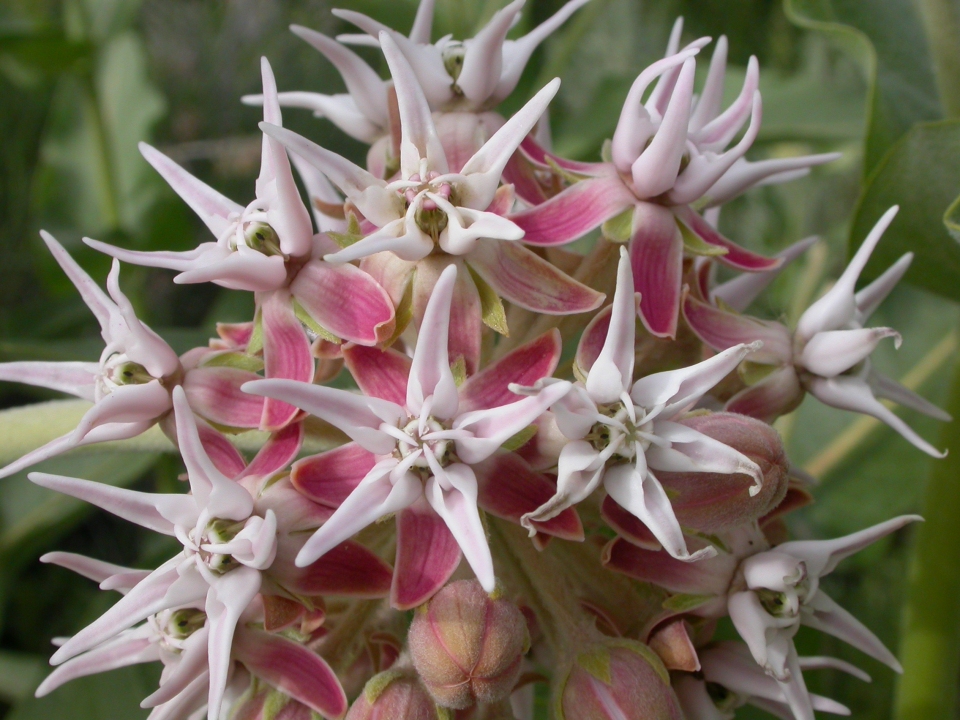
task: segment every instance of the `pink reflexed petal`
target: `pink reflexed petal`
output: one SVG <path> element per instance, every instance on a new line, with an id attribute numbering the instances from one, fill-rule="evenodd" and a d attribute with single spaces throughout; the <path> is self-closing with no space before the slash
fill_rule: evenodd
<path id="1" fill-rule="evenodd" d="M 407 379 L 410 373 L 411 361 L 407 356 L 392 349 L 383 350 L 355 345 L 349 345 L 342 350 L 345 363 L 364 395 L 383 399 L 402 406 L 406 400 Z"/>
<path id="2" fill-rule="evenodd" d="M 523 386 L 531 386 L 543 377 L 550 376 L 556 368 L 562 348 L 560 333 L 556 330 L 552 330 L 513 351 L 466 380 L 460 388 L 460 409 L 463 413 L 510 404 L 518 401 L 522 398 L 508 389 L 511 383 Z"/>
<path id="3" fill-rule="evenodd" d="M 293 404 L 312 415 L 327 421 L 340 429 L 370 452 L 383 455 L 391 453 L 396 445 L 396 439 L 378 429 L 383 422 L 396 425 L 404 415 L 403 408 L 389 401 L 365 396 L 339 389 L 288 380 L 259 380 L 244 384 L 242 391 L 258 395 L 267 396 Z"/>
<path id="4" fill-rule="evenodd" d="M 73 362 L 37 362 L 25 361 L 19 362 L 0 363 L 0 381 L 23 383 L 46 388 L 73 395 L 94 402 L 94 387 L 101 368 L 98 363 Z"/>
<path id="5" fill-rule="evenodd" d="M 634 292 L 633 276 L 627 250 L 621 247 L 621 258 L 619 263 L 616 287 L 608 330 L 603 346 L 593 363 L 585 384 L 588 393 L 595 402 L 602 404 L 614 403 L 632 387 L 635 356 L 635 327 L 639 299 Z"/>
<path id="6" fill-rule="evenodd" d="M 604 295 L 573 279 L 528 249 L 517 243 L 480 240 L 475 250 L 466 258 L 469 264 L 498 295 L 516 305 L 535 312 L 553 315 L 572 314 L 596 309 L 602 303 Z"/>
<path id="7" fill-rule="evenodd" d="M 242 565 L 217 578 L 210 588 L 205 607 L 209 632 L 208 644 L 210 683 L 208 698 L 208 720 L 219 720 L 221 705 L 233 662 L 232 651 L 234 635 L 241 616 L 253 601 L 261 586 L 261 576 L 259 571 Z"/>
<path id="8" fill-rule="evenodd" d="M 291 472 L 291 481 L 297 490 L 313 501 L 332 508 L 337 508 L 353 491 L 373 468 L 376 463 L 376 457 L 356 443 L 348 443 L 341 447 L 297 461 L 293 466 Z"/>
<path id="9" fill-rule="evenodd" d="M 297 456 L 301 448 L 304 436 L 303 423 L 293 423 L 272 434 L 268 441 L 260 450 L 249 465 L 242 471 L 242 477 L 268 477 L 287 467 Z"/>
<path id="10" fill-rule="evenodd" d="M 434 476 L 425 482 L 424 493 L 426 500 L 447 526 L 481 585 L 489 593 L 495 589 L 495 579 L 492 557 L 477 504 L 478 491 L 476 478 L 469 466 L 459 463 L 441 467 L 431 452 L 424 452 Z"/>
<path id="11" fill-rule="evenodd" d="M 641 475 L 637 468 L 627 463 L 607 468 L 603 480 L 604 486 L 609 495 L 619 504 L 637 517 L 650 529 L 667 552 L 675 558 L 688 562 L 692 562 L 716 555 L 716 550 L 710 545 L 691 553 L 687 548 L 685 539 L 667 494 L 653 474 L 648 471 Z"/>
<path id="12" fill-rule="evenodd" d="M 771 423 L 778 417 L 791 411 L 799 405 L 805 393 L 793 365 L 787 365 L 774 371 L 758 383 L 741 391 L 728 400 L 724 408 L 727 411 L 750 416 Z"/>
<path id="13" fill-rule="evenodd" d="M 601 505 L 601 516 L 608 525 L 620 536 L 632 544 L 649 551 L 658 551 L 662 549 L 662 545 L 643 522 L 616 502 L 611 496 L 607 495 Z"/>
<path id="14" fill-rule="evenodd" d="M 462 194 L 459 198 L 459 204 L 477 210 L 484 210 L 490 204 L 499 185 L 504 168 L 511 157 L 542 115 L 560 87 L 560 80 L 557 78 L 547 84 L 503 125 L 477 152 L 464 166 L 461 173 L 466 178 L 456 186 Z"/>
<path id="15" fill-rule="evenodd" d="M 636 196 L 644 199 L 657 197 L 671 189 L 677 179 L 683 154 L 686 150 L 687 130 L 691 107 L 696 64 L 694 58 L 687 58 L 683 63 L 662 119 L 653 138 L 631 165 L 632 184 Z"/>
<path id="16" fill-rule="evenodd" d="M 397 548 L 393 581 L 390 597 L 392 607 L 401 610 L 412 609 L 425 602 L 443 586 L 457 568 L 461 559 L 461 548 L 442 519 L 422 497 L 413 505 L 401 511 L 397 516 Z"/>
<path id="17" fill-rule="evenodd" d="M 903 673 L 902 667 L 895 657 L 871 631 L 852 615 L 821 591 L 818 591 L 810 602 L 802 611 L 801 620 L 802 624 L 833 636 L 849 644 L 891 668 L 896 672 Z"/>
<path id="18" fill-rule="evenodd" d="M 833 377 L 845 372 L 869 357 L 882 339 L 893 338 L 896 348 L 901 344 L 901 335 L 891 328 L 879 327 L 877 328 L 858 328 L 843 330 L 824 331 L 816 334 L 806 343 L 797 360 L 797 364 L 815 375 L 826 377 Z"/>
<path id="19" fill-rule="evenodd" d="M 204 599 L 209 585 L 193 570 L 178 576 L 177 566 L 183 559 L 179 555 L 154 571 L 95 621 L 76 634 L 60 647 L 51 658 L 51 664 L 59 664 L 98 645 L 152 615 L 165 609 L 192 605 Z"/>
<path id="20" fill-rule="evenodd" d="M 237 348 L 246 346 L 251 338 L 254 328 L 254 323 L 252 321 L 240 323 L 217 323 L 216 330 L 219 337 L 231 347 Z"/>
<path id="21" fill-rule="evenodd" d="M 768 320 L 759 320 L 748 315 L 739 315 L 714 307 L 687 295 L 683 302 L 683 313 L 687 323 L 700 339 L 715 350 L 726 350 L 735 346 L 760 340 L 764 344 L 750 356 L 750 361 L 772 365 L 778 365 L 790 362 L 793 357 L 793 340 L 788 329 L 779 323 Z"/>
<path id="22" fill-rule="evenodd" d="M 448 350 L 449 321 L 452 301 L 457 279 L 456 265 L 450 265 L 442 273 L 433 289 L 425 311 L 412 361 L 406 394 L 406 405 L 414 415 L 419 414 L 425 401 L 432 396 L 431 414 L 442 419 L 450 419 L 456 414 L 458 405 L 458 392 L 450 366 Z"/>
<path id="23" fill-rule="evenodd" d="M 196 521 L 198 513 L 194 500 L 187 495 L 146 493 L 113 486 L 97 482 L 44 473 L 30 473 L 29 478 L 34 484 L 83 500 L 124 519 L 165 535 L 174 535 L 174 525 L 192 526 Z"/>
<path id="24" fill-rule="evenodd" d="M 261 123 L 260 128 L 265 134 L 275 138 L 289 150 L 300 157 L 319 170 L 353 202 L 365 217 L 380 227 L 402 215 L 399 196 L 386 189 L 386 182 L 378 178 L 335 153 L 329 151 L 299 135 L 279 126 L 267 123 Z"/>
<path id="25" fill-rule="evenodd" d="M 464 55 L 462 67 L 457 80 L 457 85 L 468 100 L 477 105 L 483 104 L 494 91 L 500 79 L 503 60 L 503 46 L 508 32 L 518 18 L 524 0 L 516 0 L 505 7 L 496 12 L 486 25 L 471 39 L 464 42 Z"/>
<path id="26" fill-rule="evenodd" d="M 53 564 L 70 570 L 97 583 L 101 583 L 118 576 L 131 579 L 134 583 L 128 587 L 120 587 L 111 582 L 112 589 L 122 590 L 128 590 L 140 580 L 149 575 L 150 571 L 146 570 L 138 570 L 109 563 L 73 553 L 65 552 L 51 552 L 39 557 L 40 562 Z"/>
<path id="27" fill-rule="evenodd" d="M 514 403 L 494 408 L 472 411 L 459 415 L 453 423 L 454 429 L 469 431 L 474 437 L 456 440 L 457 455 L 466 463 L 471 464 L 480 462 L 491 455 L 510 438 L 531 424 L 551 406 L 565 396 L 570 390 L 572 386 L 569 382 L 559 381 L 544 387 L 536 396 L 526 397 Z"/>
<path id="28" fill-rule="evenodd" d="M 137 664 L 160 661 L 160 651 L 158 645 L 143 637 L 123 635 L 65 663 L 53 671 L 41 684 L 35 692 L 35 697 L 43 697 L 67 682 L 79 678 Z"/>
<path id="29" fill-rule="evenodd" d="M 234 647 L 237 658 L 255 675 L 294 699 L 326 717 L 333 719 L 343 717 L 348 709 L 347 698 L 334 672 L 320 656 L 306 647 L 280 636 L 251 629 L 244 629 L 237 632 Z"/>
<path id="30" fill-rule="evenodd" d="M 211 421 L 223 426 L 246 428 L 258 428 L 263 412 L 263 399 L 243 392 L 239 389 L 245 382 L 260 379 L 256 373 L 229 367 L 202 367 L 187 371 L 182 384 L 191 408 L 198 414 Z"/>
<path id="31" fill-rule="evenodd" d="M 442 173 L 447 171 L 446 158 L 432 119 L 430 107 L 414 71 L 404 54 L 398 46 L 393 33 L 381 31 L 379 36 L 381 48 L 393 78 L 397 97 L 401 128 L 400 167 L 405 179 L 421 172 L 421 160 L 427 160 L 427 170 Z"/>
<path id="32" fill-rule="evenodd" d="M 314 259 L 300 270 L 290 287 L 291 292 L 303 308 L 323 327 L 338 337 L 363 345 L 372 346 L 389 338 L 394 331 L 394 308 L 385 290 L 370 276 L 355 266 L 349 264 L 335 265 Z"/>
<path id="33" fill-rule="evenodd" d="M 232 223 L 231 216 L 239 217 L 244 208 L 194 177 L 167 157 L 149 145 L 141 142 L 138 146 L 142 155 L 166 181 L 171 187 L 193 210 L 216 237 L 223 235 Z"/>
<path id="34" fill-rule="evenodd" d="M 606 567 L 642 581 L 653 583 L 675 593 L 694 595 L 710 595 L 725 596 L 738 562 L 734 557 L 723 555 L 693 563 L 681 561 L 672 557 L 665 551 L 650 551 L 632 544 L 623 538 L 617 538 L 603 549 L 602 564 Z"/>
<path id="35" fill-rule="evenodd" d="M 355 100 L 358 108 L 364 116 L 374 121 L 382 127 L 386 127 L 388 120 L 386 84 L 372 68 L 357 55 L 343 45 L 311 29 L 298 25 L 291 25 L 290 28 L 293 33 L 308 43 L 325 56 L 336 68 L 343 79 L 350 97 Z"/>
<path id="36" fill-rule="evenodd" d="M 486 511 L 496 516 L 519 524 L 523 516 L 536 510 L 550 500 L 556 492 L 556 486 L 543 475 L 534 471 L 524 460 L 514 453 L 500 452 L 473 467 L 478 483 L 478 504 Z M 576 542 L 584 540 L 584 529 L 574 508 L 567 508 L 548 520 L 540 521 L 530 519 L 529 524 L 538 532 Z"/>
<path id="37" fill-rule="evenodd" d="M 778 258 L 767 258 L 746 250 L 724 237 L 696 212 L 686 205 L 675 207 L 674 211 L 681 222 L 706 243 L 727 249 L 727 253 L 716 257 L 717 261 L 738 269 L 754 272 L 770 270 L 779 267 L 783 261 Z"/>
<path id="38" fill-rule="evenodd" d="M 633 226 L 634 230 L 629 249 L 636 291 L 641 295 L 640 316 L 648 330 L 653 334 L 662 337 L 675 337 L 680 300 L 683 257 L 683 242 L 673 213 L 665 207 L 649 203 L 638 203 L 634 211 Z"/>
<path id="39" fill-rule="evenodd" d="M 746 273 L 715 287 L 712 291 L 704 292 L 704 297 L 710 297 L 711 301 L 716 303 L 718 299 L 738 312 L 743 312 L 753 301 L 780 273 L 788 264 L 799 257 L 820 240 L 817 236 L 812 236 L 794 243 L 779 253 L 775 257 L 781 261 L 781 265 L 772 270 L 756 273 Z"/>
<path id="40" fill-rule="evenodd" d="M 224 434 L 212 427 L 201 418 L 196 418 L 198 432 L 203 449 L 214 465 L 223 475 L 229 478 L 235 477 L 246 467 L 246 460 Z M 169 415 L 164 422 L 164 428 L 170 424 Z M 167 434 L 175 438 L 175 433 L 171 432 Z"/>
<path id="41" fill-rule="evenodd" d="M 916 433 L 900 418 L 874 397 L 869 386 L 863 379 L 853 376 L 839 376 L 830 379 L 813 378 L 805 382 L 806 389 L 820 401 L 833 407 L 869 415 L 887 424 L 917 448 L 935 458 L 942 458 L 946 454 L 939 451 Z"/>
<path id="42" fill-rule="evenodd" d="M 407 473 L 393 481 L 390 474 L 397 464 L 397 460 L 390 459 L 381 462 L 370 471 L 357 487 L 343 502 L 329 519 L 306 543 L 297 557 L 297 565 L 303 567 L 317 560 L 333 548 L 385 515 L 395 513 L 413 504 L 424 493 L 421 481 L 411 473 Z"/>
<path id="43" fill-rule="evenodd" d="M 314 363 L 310 350 L 310 344 L 302 325 L 293 312 L 289 291 L 279 290 L 266 296 L 261 305 L 264 351 L 265 377 L 272 379 L 284 379 L 305 382 L 313 381 Z M 261 429 L 269 431 L 280 429 L 292 420 L 298 412 L 295 406 L 268 397 L 264 404 Z"/>
<path id="44" fill-rule="evenodd" d="M 99 427 L 112 424 L 150 422 L 155 421 L 171 409 L 170 392 L 156 379 L 145 384 L 125 385 L 115 388 L 86 412 L 74 432 L 72 437 L 81 442 L 87 434 Z"/>
<path id="45" fill-rule="evenodd" d="M 177 437 L 177 443 L 187 471 L 193 498 L 199 508 L 207 510 L 212 517 L 241 521 L 249 518 L 253 510 L 253 500 L 248 491 L 219 471 L 204 450 L 193 414 L 188 405 L 185 393 L 180 386 L 174 389 L 174 401 Z M 188 525 L 179 521 L 177 524 Z"/>
<path id="46" fill-rule="evenodd" d="M 523 242 L 533 245 L 549 246 L 566 244 L 584 235 L 633 205 L 637 201 L 611 167 L 609 172 L 597 177 L 580 181 L 540 205 L 510 216 L 511 220 L 525 232 Z"/>
<path id="47" fill-rule="evenodd" d="M 854 291 L 856 283 L 878 242 L 897 214 L 899 207 L 893 206 L 879 219 L 857 251 L 837 282 L 802 314 L 797 323 L 796 336 L 800 342 L 805 342 L 818 332 L 840 329 L 855 319 L 858 310 Z"/>
<path id="48" fill-rule="evenodd" d="M 335 546 L 316 561 L 303 569 L 286 564 L 281 568 L 271 568 L 271 575 L 276 577 L 286 589 L 303 596 L 310 597 L 325 595 L 335 595 L 359 598 L 383 598 L 390 592 L 393 572 L 391 566 L 362 545 L 353 541 L 346 541 Z"/>
<path id="49" fill-rule="evenodd" d="M 684 368 L 652 374 L 638 380 L 630 395 L 639 406 L 650 409 L 663 405 L 663 410 L 658 419 L 664 420 L 669 419 L 691 408 L 698 400 L 736 367 L 756 347 L 749 345 L 738 345 L 723 351 L 697 364 Z"/>

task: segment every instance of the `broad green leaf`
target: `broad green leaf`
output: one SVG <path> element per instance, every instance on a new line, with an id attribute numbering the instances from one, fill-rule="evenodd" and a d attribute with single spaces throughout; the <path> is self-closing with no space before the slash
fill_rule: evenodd
<path id="1" fill-rule="evenodd" d="M 960 121 L 943 121 L 935 123 L 918 124 L 894 145 L 869 179 L 857 210 L 850 234 L 851 251 L 861 243 L 877 219 L 892 205 L 900 204 L 900 211 L 874 252 L 864 276 L 875 277 L 906 252 L 915 252 L 915 259 L 906 277 L 912 283 L 951 299 L 960 300 L 960 246 L 944 226 L 944 214 L 960 193 Z"/>
<path id="2" fill-rule="evenodd" d="M 929 50 L 923 26 L 914 3 L 903 0 L 871 0 L 867 2 L 849 2 L 838 0 L 784 0 L 787 16 L 797 25 L 827 33 L 852 54 L 863 66 L 871 86 L 863 176 L 869 175 L 888 149 L 916 122 L 940 119 L 942 113 Z"/>
<path id="3" fill-rule="evenodd" d="M 76 68 L 80 63 L 89 62 L 92 55 L 92 46 L 88 43 L 70 40 L 57 33 L 49 32 L 9 33 L 0 34 L 0 59 L 14 63 L 19 71 L 32 75 L 36 73 L 54 75 Z M 8 74 L 15 74 L 10 72 L 11 68 L 7 67 Z"/>
<path id="4" fill-rule="evenodd" d="M 46 697 L 39 699 L 31 698 L 18 705 L 6 716 L 7 720 L 134 720 L 138 718 L 146 718 L 150 711 L 139 708 L 139 703 L 156 689 L 159 676 L 159 663 L 154 663 L 114 671 L 75 680 L 63 686 Z"/>

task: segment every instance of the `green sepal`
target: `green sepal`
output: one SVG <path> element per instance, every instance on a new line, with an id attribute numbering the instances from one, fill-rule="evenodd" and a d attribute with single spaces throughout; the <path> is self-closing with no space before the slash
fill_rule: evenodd
<path id="1" fill-rule="evenodd" d="M 263 348 L 263 339 L 262 314 L 259 308 L 255 316 L 253 329 L 247 345 L 247 353 L 253 355 L 262 352 Z"/>
<path id="2" fill-rule="evenodd" d="M 346 233 L 339 233 L 328 231 L 327 234 L 340 248 L 345 248 L 354 244 L 363 238 L 363 234 L 360 227 L 359 221 L 354 213 L 348 211 L 347 216 L 348 227 Z"/>
<path id="3" fill-rule="evenodd" d="M 633 222 L 634 208 L 630 207 L 614 217 L 604 222 L 601 226 L 602 235 L 612 242 L 623 244 L 629 242 L 633 233 Z"/>
<path id="4" fill-rule="evenodd" d="M 666 598 L 662 603 L 663 609 L 679 612 L 687 612 L 703 605 L 716 599 L 716 595 L 687 594 L 679 593 Z"/>
<path id="5" fill-rule="evenodd" d="M 459 387 L 463 385 L 467 378 L 466 362 L 464 356 L 458 355 L 455 361 L 451 365 L 451 371 L 453 375 L 456 386 Z"/>
<path id="6" fill-rule="evenodd" d="M 468 269 L 478 291 L 481 304 L 482 318 L 484 324 L 504 336 L 509 336 L 509 330 L 502 301 L 495 291 L 467 264 Z"/>
<path id="7" fill-rule="evenodd" d="M 246 353 L 235 351 L 217 353 L 201 364 L 202 367 L 226 367 L 255 372 L 263 371 L 264 365 L 262 358 Z"/>
<path id="8" fill-rule="evenodd" d="M 728 254 L 728 249 L 720 246 L 710 244 L 706 242 L 698 235 L 689 228 L 681 221 L 677 219 L 677 225 L 680 231 L 683 241 L 685 251 L 693 255 L 705 256 L 710 257 L 722 256 Z"/>
<path id="9" fill-rule="evenodd" d="M 756 385 L 767 377 L 773 372 L 778 369 L 778 365 L 760 363 L 744 360 L 737 366 L 737 374 L 746 385 L 751 386 Z"/>
<path id="10" fill-rule="evenodd" d="M 415 268 L 409 276 L 399 303 L 396 307 L 395 312 L 395 327 L 393 333 L 383 345 L 383 347 L 389 347 L 395 343 L 406 329 L 413 318 L 413 292 L 416 272 Z"/>
<path id="11" fill-rule="evenodd" d="M 292 298 L 292 305 L 296 318 L 317 335 L 328 341 L 339 345 L 343 340 L 321 326 L 300 304 L 295 298 Z"/>
<path id="12" fill-rule="evenodd" d="M 601 156 L 601 160 L 605 163 L 612 163 L 612 139 L 606 138 L 602 144 L 600 156 Z"/>
<path id="13" fill-rule="evenodd" d="M 515 451 L 521 448 L 537 434 L 539 427 L 535 424 L 531 424 L 526 427 L 506 440 L 501 447 L 507 451 Z"/>
<path id="14" fill-rule="evenodd" d="M 611 658 L 608 650 L 603 647 L 598 647 L 586 652 L 582 653 L 577 656 L 577 664 L 598 680 L 607 685 L 612 685 L 611 664 Z"/>
<path id="15" fill-rule="evenodd" d="M 363 690 L 364 697 L 370 704 L 374 704 L 388 687 L 397 680 L 403 677 L 404 673 L 401 670 L 391 669 L 379 673 L 371 678 L 366 684 Z"/>

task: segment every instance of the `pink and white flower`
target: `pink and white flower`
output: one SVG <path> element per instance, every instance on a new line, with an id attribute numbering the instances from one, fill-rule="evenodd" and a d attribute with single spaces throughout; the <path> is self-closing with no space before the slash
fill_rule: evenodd
<path id="1" fill-rule="evenodd" d="M 530 362 L 530 348 L 521 348 L 485 373 L 475 375 L 458 388 L 450 363 L 448 324 L 457 271 L 451 266 L 442 272 L 428 304 L 412 361 L 393 351 L 374 354 L 359 348 L 344 353 L 365 395 L 338 389 L 280 380 L 261 380 L 244 385 L 244 390 L 288 402 L 342 429 L 354 441 L 315 459 L 309 472 L 319 481 L 309 485 L 310 496 L 337 509 L 306 543 L 296 561 L 306 566 L 384 515 L 397 513 L 398 545 L 392 600 L 396 607 L 409 608 L 420 604 L 438 590 L 456 569 L 462 553 L 487 592 L 494 590 L 494 569 L 479 510 L 480 504 L 496 515 L 518 518 L 525 503 L 528 509 L 549 496 L 551 484 L 511 453 L 497 454 L 502 445 L 529 425 L 570 389 L 570 383 L 556 383 L 535 398 L 512 398 L 502 377 L 520 370 L 533 381 L 552 371 L 560 350 L 554 335 L 534 350 L 542 356 Z M 537 528 L 548 533 L 576 535 L 582 532 L 577 519 L 570 515 Z"/>
<path id="2" fill-rule="evenodd" d="M 736 344 L 758 340 L 763 342 L 762 348 L 748 357 L 759 379 L 726 402 L 727 410 L 757 417 L 769 421 L 795 408 L 807 392 L 827 405 L 870 415 L 886 423 L 919 449 L 934 457 L 943 457 L 942 453 L 923 439 L 877 398 L 886 398 L 940 420 L 949 421 L 951 417 L 929 402 L 873 368 L 868 358 L 881 340 L 891 337 L 899 347 L 900 335 L 890 327 L 866 328 L 864 323 L 893 289 L 910 265 L 913 255 L 908 252 L 878 278 L 857 293 L 855 285 L 870 256 L 899 209 L 895 205 L 880 218 L 833 287 L 804 312 L 793 332 L 779 322 L 760 320 L 709 305 L 688 295 L 684 302 L 684 311 L 688 324 L 705 343 L 720 352 Z"/>
<path id="3" fill-rule="evenodd" d="M 652 471 L 742 473 L 755 479 L 750 492 L 755 495 L 763 481 L 758 465 L 737 450 L 677 422 L 677 418 L 693 407 L 702 396 L 734 368 L 756 346 L 738 345 L 692 367 L 650 375 L 634 382 L 636 297 L 628 253 L 622 248 L 615 294 L 605 342 L 582 382 L 552 405 L 558 428 L 569 441 L 559 454 L 557 494 L 523 519 L 525 525 L 546 520 L 586 498 L 602 484 L 610 497 L 642 521 L 671 556 L 691 562 L 715 554 L 711 546 L 690 554 L 668 496 Z M 558 381 L 547 379 L 528 391 L 535 394 L 550 391 Z"/>
<path id="4" fill-rule="evenodd" d="M 677 327 L 685 255 L 705 255 L 741 271 L 756 272 L 777 268 L 781 261 L 762 257 L 738 246 L 715 230 L 692 205 L 707 207 L 727 201 L 760 182 L 777 182 L 803 175 L 811 167 L 836 159 L 836 153 L 750 163 L 743 158 L 759 132 L 761 117 L 758 63 L 751 58 L 740 95 L 724 112 L 720 112 L 728 44 L 723 36 L 718 41 L 704 88 L 698 97 L 694 94 L 695 57 L 709 39 L 699 39 L 678 52 L 681 22 L 676 23 L 666 57 L 641 72 L 628 93 L 611 145 L 611 162 L 577 164 L 549 154 L 529 139 L 525 145 L 528 159 L 547 170 L 557 167 L 580 180 L 548 200 L 509 217 L 526 232 L 525 243 L 547 246 L 568 243 L 606 222 L 615 220 L 614 240 L 629 242 L 635 284 L 641 295 L 639 315 L 652 334 L 674 338 Z M 750 125 L 734 147 L 725 149 L 748 120 Z M 654 80 L 656 85 L 644 104 L 641 99 Z"/>

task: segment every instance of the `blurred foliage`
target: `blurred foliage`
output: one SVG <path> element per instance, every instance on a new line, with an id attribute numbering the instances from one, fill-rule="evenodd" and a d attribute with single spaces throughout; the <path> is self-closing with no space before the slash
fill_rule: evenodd
<path id="1" fill-rule="evenodd" d="M 136 142 L 150 141 L 219 190 L 243 203 L 250 197 L 259 161 L 258 109 L 240 105 L 239 96 L 259 90 L 258 56 L 269 56 L 282 90 L 341 91 L 342 83 L 331 66 L 286 29 L 295 22 L 332 34 L 348 29 L 332 16 L 327 0 L 6 0 L 0 6 L 0 249 L 0 359 L 96 359 L 101 348 L 93 318 L 36 237 L 40 226 L 52 231 L 97 279 L 104 280 L 109 262 L 78 242 L 83 235 L 138 249 L 187 249 L 208 238 L 206 230 L 140 157 Z M 811 255 L 784 273 L 758 305 L 762 315 L 795 318 L 799 295 L 814 295 L 843 265 L 848 243 L 855 247 L 883 208 L 898 201 L 904 209 L 877 253 L 877 270 L 908 249 L 919 255 L 910 279 L 920 286 L 958 300 L 960 254 L 940 220 L 960 191 L 955 124 L 941 121 L 938 84 L 922 21 L 912 0 L 750 0 L 593 0 L 538 51 L 504 110 L 509 113 L 546 80 L 560 74 L 564 83 L 550 111 L 555 146 L 560 153 L 592 160 L 613 131 L 625 93 L 640 69 L 661 55 L 675 16 L 685 16 L 685 37 L 726 34 L 732 43 L 728 93 L 736 94 L 750 53 L 761 60 L 765 124 L 751 155 L 758 158 L 842 149 L 844 158 L 786 186 L 759 188 L 724 208 L 720 227 L 743 244 L 770 253 L 806 235 L 819 234 L 829 252 Z M 51 637 L 76 631 L 113 600 L 68 571 L 37 564 L 38 555 L 55 548 L 148 568 L 168 549 L 162 541 L 97 511 L 33 487 L 22 475 L 6 480 L 0 498 L 0 701 L 16 707 L 6 716 L 19 720 L 60 717 L 84 720 L 144 717 L 137 704 L 156 679 L 156 668 L 139 668 L 71 683 L 41 702 L 27 699 L 42 675 Z M 799 538 L 836 536 L 920 506 L 929 461 L 888 429 L 879 427 L 827 469 L 814 505 L 796 514 L 792 529 Z M 249 319 L 251 298 L 211 286 L 175 286 L 166 271 L 124 266 L 121 281 L 143 318 L 182 351 L 205 340 L 216 322 Z M 895 650 L 909 544 L 902 533 L 843 564 L 824 585 Z M 876 318 L 903 331 L 903 350 L 883 346 L 875 358 L 879 369 L 900 378 L 927 358 L 957 325 L 958 310 L 925 290 L 898 288 Z M 890 718 L 892 672 L 826 636 L 802 632 L 801 652 L 836 655 L 863 665 L 876 679 L 870 686 L 834 672 L 812 677 L 811 687 L 850 706 L 860 719 Z M 47 462 L 40 469 L 144 488 L 176 489 L 179 459 L 145 452 L 128 454 L 90 453 Z M 850 428 L 853 417 L 808 401 L 781 425 L 795 463 L 814 463 Z M 464 37 L 503 3 L 496 0 L 440 0 L 434 34 Z M 284 124 L 359 161 L 366 149 L 305 111 L 289 110 Z M 402 30 L 413 22 L 413 0 L 341 2 Z M 52 393 L 4 384 L 0 396 L 4 408 L 53 397 Z M 553 14 L 562 0 L 530 0 L 517 34 Z M 944 397 L 950 368 L 941 362 L 920 390 L 930 398 Z M 929 438 L 936 423 L 906 412 L 905 418 Z M 375 51 L 363 49 L 365 58 L 385 70 Z"/>

